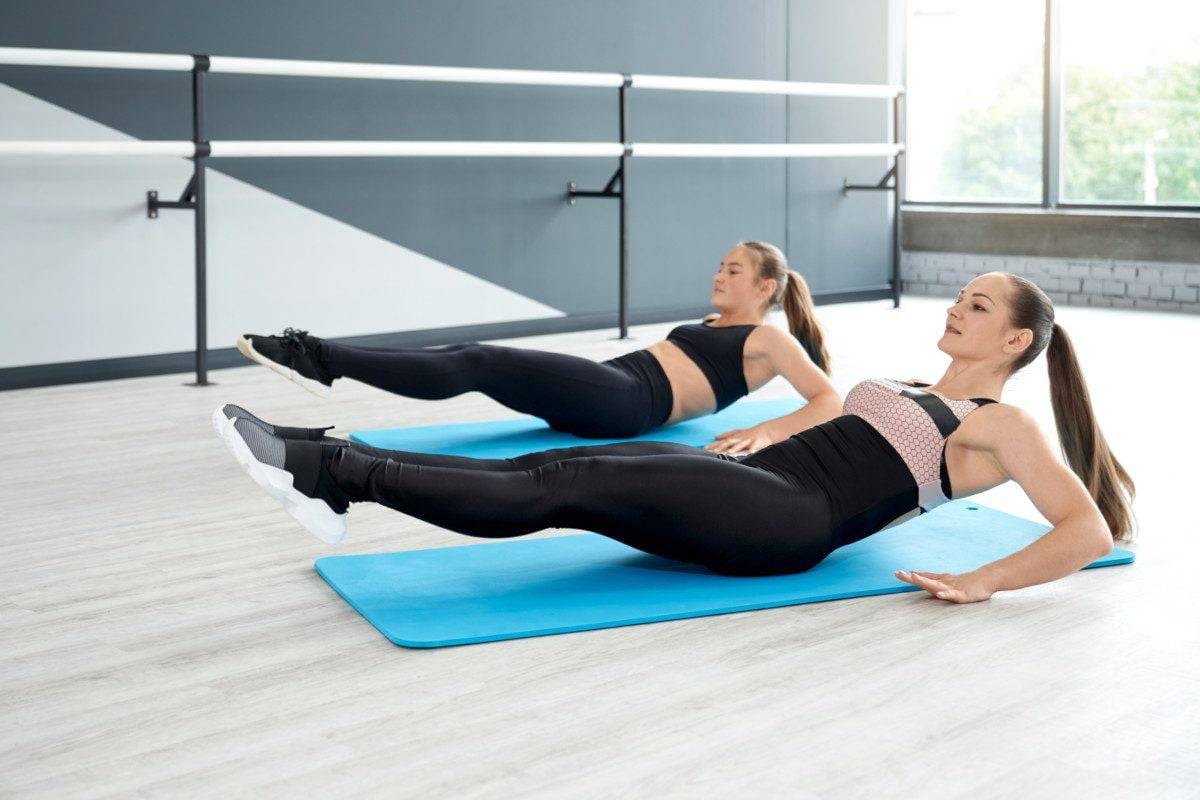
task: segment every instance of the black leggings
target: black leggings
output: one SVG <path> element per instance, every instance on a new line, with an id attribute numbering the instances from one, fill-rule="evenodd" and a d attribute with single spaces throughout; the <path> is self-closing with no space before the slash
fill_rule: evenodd
<path id="1" fill-rule="evenodd" d="M 621 438 L 637 436 L 663 423 L 670 414 L 672 401 L 670 385 L 658 362 L 646 350 L 601 363 L 584 358 L 545 351 L 472 343 L 428 348 L 378 348 L 352 347 L 326 341 L 328 370 L 335 377 L 349 377 L 396 394 L 421 399 L 443 399 L 478 390 L 513 410 L 545 419 L 553 428 L 580 436 L 600 438 Z"/>
<path id="2" fill-rule="evenodd" d="M 688 446 L 661 442 L 629 442 L 606 445 L 571 447 L 494 460 L 404 452 L 354 446 L 341 448 L 330 463 L 330 474 L 351 501 L 373 501 L 431 523 L 470 536 L 507 539 L 551 527 L 591 530 L 656 556 L 702 565 L 717 573 L 744 576 L 802 572 L 823 560 L 833 548 L 829 502 L 819 489 L 752 464 L 754 454 L 741 461 Z"/>

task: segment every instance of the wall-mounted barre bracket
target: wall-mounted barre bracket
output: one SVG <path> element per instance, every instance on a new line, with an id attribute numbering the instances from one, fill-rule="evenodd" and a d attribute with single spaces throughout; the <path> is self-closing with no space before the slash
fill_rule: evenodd
<path id="1" fill-rule="evenodd" d="M 880 180 L 877 184 L 851 184 L 844 178 L 843 183 L 842 194 L 844 195 L 851 191 L 895 191 L 896 164 L 894 164 L 889 170 Z"/>
<path id="2" fill-rule="evenodd" d="M 195 196 L 196 192 L 197 176 L 195 171 L 182 192 L 178 201 L 165 201 L 159 200 L 157 190 L 147 191 L 147 218 L 152 219 L 158 218 L 158 209 L 177 209 L 196 210 Z M 195 158 L 207 157 L 211 151 L 211 145 L 207 142 L 195 142 Z"/>
<path id="3" fill-rule="evenodd" d="M 616 188 L 618 184 L 622 184 L 623 168 L 619 166 L 603 189 L 598 191 L 577 189 L 577 183 L 572 181 L 567 184 L 567 203 L 572 206 L 576 204 L 576 197 L 597 197 L 620 198 L 622 194 L 622 189 Z"/>
<path id="4" fill-rule="evenodd" d="M 196 180 L 194 174 L 181 194 L 178 201 L 160 201 L 156 190 L 147 191 L 147 218 L 156 219 L 160 208 L 195 210 L 196 206 L 194 201 Z"/>

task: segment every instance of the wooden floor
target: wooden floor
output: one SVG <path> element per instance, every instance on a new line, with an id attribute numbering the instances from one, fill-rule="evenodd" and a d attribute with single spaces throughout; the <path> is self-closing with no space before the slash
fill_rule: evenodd
<path id="1" fill-rule="evenodd" d="M 0 393 L 0 420 L 8 440 L 0 465 L 0 547 L 5 589 L 0 604 L 0 795 L 7 797 L 193 796 L 576 797 L 1200 797 L 1200 528 L 1196 521 L 1200 316 L 1065 308 L 1058 317 L 1076 339 L 1107 436 L 1139 483 L 1140 539 L 1134 566 L 1082 572 L 1050 585 L 996 595 L 990 602 L 956 607 L 913 593 L 430 651 L 393 646 L 332 593 L 312 570 L 313 559 L 334 552 L 306 534 L 240 471 L 210 428 L 209 414 L 220 402 L 240 402 L 272 421 L 353 428 L 443 423 L 514 416 L 479 393 L 439 402 L 408 400 L 344 381 L 324 403 L 258 366 L 215 372 L 213 388 L 185 388 L 183 375 Z M 839 390 L 869 376 L 937 378 L 946 360 L 933 346 L 943 326 L 943 302 L 908 297 L 898 312 L 882 301 L 825 308 Z M 343 554 L 471 543 L 465 539 L 385 509 L 355 506 Z M 516 340 L 518 344 L 602 359 L 645 346 L 672 326 L 635 327 L 635 340 L 615 341 L 611 330 Z M 1052 431 L 1042 360 L 1004 396 L 1030 409 Z M 1036 515 L 1019 491 L 1003 487 L 979 498 L 1014 514 Z M 756 396 L 784 396 L 789 387 L 776 380 Z"/>

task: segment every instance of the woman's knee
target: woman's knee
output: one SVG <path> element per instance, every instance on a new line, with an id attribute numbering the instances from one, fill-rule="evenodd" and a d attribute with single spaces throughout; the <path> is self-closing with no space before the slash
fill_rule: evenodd
<path id="1" fill-rule="evenodd" d="M 472 370 L 476 370 L 494 362 L 497 355 L 491 350 L 492 346 L 475 343 L 466 343 L 451 352 L 462 368 Z"/>

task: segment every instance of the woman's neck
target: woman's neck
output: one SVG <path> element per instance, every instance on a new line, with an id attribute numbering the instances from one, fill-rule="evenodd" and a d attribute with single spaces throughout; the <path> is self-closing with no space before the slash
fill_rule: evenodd
<path id="1" fill-rule="evenodd" d="M 720 326 L 745 325 L 761 325 L 765 323 L 765 316 L 752 311 L 737 310 L 739 311 L 720 311 L 716 318 L 708 320 L 709 324 L 717 324 Z"/>
<path id="2" fill-rule="evenodd" d="M 993 365 L 981 362 L 966 362 L 954 360 L 947 368 L 941 379 L 927 388 L 931 389 L 953 399 L 965 399 L 983 397 L 999 400 L 1007 378 L 998 372 Z"/>

